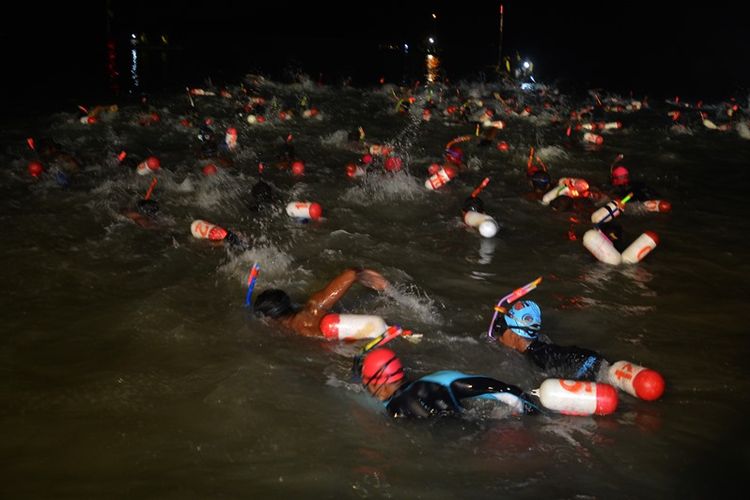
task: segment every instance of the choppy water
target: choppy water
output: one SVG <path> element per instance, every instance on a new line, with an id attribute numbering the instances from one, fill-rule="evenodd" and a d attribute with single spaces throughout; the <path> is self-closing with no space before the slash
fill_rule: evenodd
<path id="1" fill-rule="evenodd" d="M 469 171 L 437 193 L 424 189 L 425 170 L 452 137 L 473 132 L 473 126 L 421 121 L 419 112 L 396 115 L 388 91 L 267 82 L 260 91 L 292 105 L 303 94 L 322 111 L 322 120 L 296 120 L 251 127 L 236 117 L 236 101 L 196 97 L 200 117 L 213 116 L 217 131 L 237 125 L 240 147 L 217 177 L 201 176 L 195 129 L 177 124 L 189 106 L 184 94 L 152 101 L 163 122 L 147 128 L 137 124 L 139 109 L 125 105 L 111 120 L 91 126 L 79 125 L 75 111 L 28 118 L 3 130 L 1 188 L 3 306 L 0 310 L 3 405 L 0 414 L 3 498 L 471 498 L 629 498 L 702 497 L 736 481 L 748 465 L 749 436 L 744 424 L 748 405 L 746 314 L 748 269 L 746 198 L 750 144 L 737 131 L 671 130 L 660 105 L 620 117 L 626 128 L 608 134 L 600 150 L 561 147 L 562 125 L 549 125 L 549 117 L 511 118 L 499 137 L 512 145 L 509 154 L 467 145 Z M 556 343 L 593 348 L 612 360 L 625 359 L 659 370 L 669 384 L 662 400 L 648 403 L 622 394 L 618 412 L 608 417 L 541 416 L 520 418 L 478 410 L 457 421 L 394 422 L 350 378 L 351 357 L 357 348 L 293 336 L 253 318 L 243 306 L 247 272 L 255 260 L 263 266 L 257 288 L 283 287 L 299 302 L 346 267 L 357 264 L 381 271 L 395 287 L 381 296 L 356 285 L 340 305 L 343 311 L 375 314 L 425 334 L 422 343 L 393 342 L 412 377 L 447 368 L 486 374 L 533 390 L 543 378 L 518 354 L 487 344 L 482 338 L 497 299 L 539 275 L 545 280 L 532 296 L 543 308 L 545 331 Z M 628 238 L 650 228 L 661 236 L 661 245 L 639 266 L 610 268 L 593 260 L 578 241 L 568 241 L 569 217 L 522 198 L 528 147 L 535 146 L 555 177 L 576 175 L 602 186 L 614 155 L 673 203 L 674 213 L 622 216 Z M 362 125 L 371 141 L 394 141 L 405 160 L 405 172 L 351 181 L 344 176 L 344 164 L 359 157 L 346 145 L 345 132 Z M 260 159 L 271 163 L 289 132 L 308 171 L 301 180 L 271 168 L 265 177 L 282 193 L 277 208 L 261 215 L 247 211 L 246 202 Z M 122 146 L 135 158 L 156 153 L 163 163 L 154 195 L 162 210 L 159 229 L 143 229 L 119 214 L 145 193 L 150 181 L 113 160 Z M 82 162 L 65 190 L 48 173 L 37 183 L 28 178 L 25 137 L 51 137 Z M 486 241 L 460 223 L 460 203 L 486 175 L 493 180 L 482 195 L 486 208 L 503 225 L 496 238 Z M 239 253 L 192 239 L 188 226 L 199 217 L 235 230 L 253 242 L 249 251 Z M 297 224 L 281 212 L 287 201 L 311 199 L 323 204 L 325 221 Z M 492 90 L 472 85 L 463 91 L 487 95 Z"/>

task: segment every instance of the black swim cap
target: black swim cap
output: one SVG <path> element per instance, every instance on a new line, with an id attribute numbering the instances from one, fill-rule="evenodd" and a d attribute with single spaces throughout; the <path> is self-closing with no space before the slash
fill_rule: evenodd
<path id="1" fill-rule="evenodd" d="M 293 310 L 291 299 L 283 290 L 277 289 L 271 289 L 263 291 L 256 299 L 254 306 L 255 313 L 259 315 L 268 316 L 274 319 L 291 314 Z"/>
<path id="2" fill-rule="evenodd" d="M 472 211 L 480 213 L 484 213 L 484 208 L 483 203 L 481 199 L 477 197 L 469 197 L 464 201 L 463 210 L 465 212 Z"/>
<path id="3" fill-rule="evenodd" d="M 141 213 L 147 216 L 155 216 L 159 211 L 159 207 L 156 201 L 151 199 L 147 200 L 146 199 L 142 199 L 137 202 L 137 210 Z"/>
<path id="4" fill-rule="evenodd" d="M 531 178 L 532 185 L 537 189 L 545 189 L 549 187 L 551 181 L 550 177 L 548 173 L 543 171 L 536 171 Z"/>

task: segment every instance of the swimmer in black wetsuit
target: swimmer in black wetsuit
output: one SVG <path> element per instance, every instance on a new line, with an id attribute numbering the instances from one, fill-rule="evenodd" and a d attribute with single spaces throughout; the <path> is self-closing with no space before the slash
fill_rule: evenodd
<path id="1" fill-rule="evenodd" d="M 599 353 L 574 346 L 562 346 L 538 340 L 538 333 L 541 328 L 541 311 L 535 302 L 528 300 L 520 300 L 512 305 L 500 321 L 495 324 L 493 329 L 495 333 L 491 336 L 497 339 L 500 343 L 524 354 L 548 375 L 554 377 L 579 380 L 595 381 L 600 373 L 606 373 L 606 369 L 609 364 Z"/>
<path id="2" fill-rule="evenodd" d="M 611 197 L 620 199 L 633 192 L 632 201 L 646 201 L 660 198 L 659 194 L 642 182 L 630 182 L 628 169 L 623 166 L 616 166 L 611 171 L 611 182 L 612 188 Z"/>
<path id="3" fill-rule="evenodd" d="M 365 356 L 360 367 L 355 364 L 355 369 L 361 373 L 362 383 L 372 395 L 382 401 L 389 415 L 395 418 L 409 417 L 422 418 L 457 415 L 463 411 L 462 400 L 474 398 L 496 400 L 507 404 L 518 413 L 534 413 L 537 408 L 520 388 L 489 377 L 469 375 L 454 371 L 439 371 L 412 382 L 406 380 L 401 362 L 391 349 L 379 348 L 372 351 Z"/>

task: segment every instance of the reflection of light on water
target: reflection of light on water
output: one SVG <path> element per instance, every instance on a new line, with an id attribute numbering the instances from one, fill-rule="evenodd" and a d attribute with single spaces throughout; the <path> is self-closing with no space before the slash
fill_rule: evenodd
<path id="1" fill-rule="evenodd" d="M 131 77 L 133 84 L 134 89 L 139 87 L 138 70 L 138 62 L 137 53 L 136 49 L 132 49 L 131 52 L 132 63 L 131 66 Z"/>
<path id="2" fill-rule="evenodd" d="M 437 78 L 440 62 L 439 58 L 429 53 L 426 58 L 427 80 L 428 83 L 434 83 Z"/>
<path id="3" fill-rule="evenodd" d="M 496 241 L 491 238 L 481 238 L 480 243 L 479 255 L 480 255 L 479 263 L 483 265 L 490 264 L 492 261 L 496 246 Z"/>

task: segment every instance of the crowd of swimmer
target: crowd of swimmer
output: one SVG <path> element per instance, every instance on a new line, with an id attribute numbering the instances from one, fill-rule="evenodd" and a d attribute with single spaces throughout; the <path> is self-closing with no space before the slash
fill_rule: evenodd
<path id="1" fill-rule="evenodd" d="M 600 353 L 575 346 L 562 346 L 541 339 L 542 313 L 539 305 L 525 296 L 539 284 L 541 278 L 510 293 L 498 302 L 486 339 L 523 355 L 548 378 L 533 392 L 489 377 L 444 370 L 409 381 L 397 353 L 385 345 L 398 337 L 415 338 L 411 331 L 388 325 L 378 316 L 331 313 L 337 303 L 356 282 L 381 293 L 390 286 L 386 278 L 373 269 L 348 268 L 297 307 L 285 291 L 271 288 L 258 292 L 252 305 L 255 314 L 293 333 L 337 341 L 368 341 L 352 364 L 355 375 L 370 394 L 382 402 L 392 417 L 429 417 L 460 414 L 470 398 L 492 399 L 505 404 L 520 415 L 549 411 L 577 415 L 605 415 L 615 411 L 618 400 L 616 388 L 643 400 L 658 400 L 664 391 L 664 380 L 656 371 L 625 361 L 612 362 Z M 453 138 L 441 153 L 443 160 L 427 167 L 425 189 L 437 191 L 467 170 L 464 149 L 474 147 L 494 148 L 502 156 L 511 148 L 501 137 L 508 117 L 521 118 L 544 114 L 550 126 L 559 127 L 566 146 L 601 145 L 605 135 L 623 128 L 617 114 L 637 113 L 648 107 L 648 102 L 614 97 L 604 98 L 593 92 L 587 105 L 565 112 L 558 92 L 540 86 L 533 94 L 499 90 L 485 96 L 463 94 L 460 89 L 437 84 L 426 87 L 394 87 L 383 91 L 393 99 L 393 112 L 425 121 L 438 120 L 465 128 L 466 134 Z M 582 178 L 562 178 L 553 183 L 549 167 L 531 150 L 523 167 L 529 188 L 526 197 L 556 210 L 590 217 L 592 226 L 582 237 L 584 247 L 598 260 L 610 265 L 637 264 L 659 244 L 657 235 L 647 230 L 628 245 L 617 217 L 630 210 L 660 213 L 671 212 L 671 204 L 643 182 L 633 182 L 620 154 L 610 165 L 610 184 L 597 189 Z M 236 89 L 188 88 L 186 98 L 190 105 L 178 125 L 192 131 L 204 175 L 209 176 L 232 164 L 240 145 L 238 126 L 247 135 L 268 123 L 320 119 L 326 111 L 317 109 L 306 96 L 292 106 L 283 105 L 262 77 L 250 76 Z M 358 159 L 343 166 L 342 174 L 354 180 L 369 175 L 389 175 L 406 167 L 396 145 L 385 141 L 371 141 L 363 127 L 349 131 L 346 146 Z M 80 167 L 79 161 L 52 139 L 33 139 L 26 139 L 33 158 L 26 167 L 33 180 L 51 177 L 65 188 Z M 121 214 L 145 229 L 158 225 L 159 203 L 152 197 L 161 165 L 156 155 L 135 159 L 124 150 L 116 152 L 116 163 L 138 175 L 153 177 L 147 193 L 134 206 L 123 209 Z M 733 101 L 712 109 L 713 117 L 701 103 L 690 105 L 673 100 L 667 117 L 674 127 L 686 127 L 688 114 L 708 129 L 721 132 L 736 129 L 742 135 L 739 105 Z M 499 226 L 485 210 L 480 194 L 491 179 L 486 178 L 463 203 L 463 221 L 482 238 L 494 238 Z M 194 220 L 189 231 L 196 238 L 242 250 L 252 246 L 244 237 L 209 221 Z M 264 163 L 258 164 L 258 181 L 249 193 L 249 210 L 260 211 L 280 205 L 283 193 L 263 180 Z M 305 175 L 305 162 L 298 156 L 290 133 L 270 167 L 285 170 L 296 177 Z M 216 119 L 202 116 L 195 101 L 200 99 L 223 100 L 232 113 L 228 128 L 219 128 Z M 298 199 L 286 204 L 286 213 L 297 220 L 319 220 L 323 214 L 320 204 Z M 110 120 L 119 113 L 117 104 L 81 109 L 80 127 L 94 127 L 102 120 Z M 144 97 L 138 123 L 145 128 L 158 125 L 162 118 Z M 249 306 L 259 267 L 251 270 L 247 294 Z M 570 240 L 579 239 L 571 227 Z"/>

